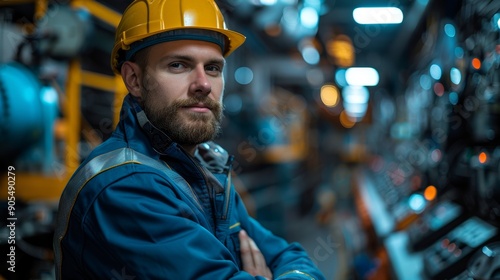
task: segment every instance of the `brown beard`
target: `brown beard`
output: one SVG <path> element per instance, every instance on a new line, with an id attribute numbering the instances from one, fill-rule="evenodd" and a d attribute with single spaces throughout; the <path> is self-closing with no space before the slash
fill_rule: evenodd
<path id="1" fill-rule="evenodd" d="M 144 100 L 142 105 L 147 116 L 152 124 L 161 130 L 169 136 L 171 140 L 181 145 L 196 145 L 213 139 L 220 133 L 220 126 L 223 117 L 222 110 L 222 105 L 218 102 L 211 99 L 204 95 L 201 95 L 182 100 L 177 100 L 165 107 L 158 108 L 158 102 L 151 97 L 157 96 L 156 92 L 143 89 L 142 95 Z M 194 105 L 202 102 L 213 114 L 205 114 L 185 111 L 181 113 L 182 108 Z"/>

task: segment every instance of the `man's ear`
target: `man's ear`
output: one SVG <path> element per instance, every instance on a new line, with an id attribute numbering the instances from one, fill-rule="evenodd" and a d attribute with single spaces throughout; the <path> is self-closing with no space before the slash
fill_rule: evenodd
<path id="1" fill-rule="evenodd" d="M 142 72 L 139 66 L 135 63 L 129 61 L 125 61 L 121 68 L 121 75 L 125 85 L 129 92 L 135 97 L 139 100 L 142 100 L 142 86 L 141 84 L 142 80 L 141 76 Z"/>

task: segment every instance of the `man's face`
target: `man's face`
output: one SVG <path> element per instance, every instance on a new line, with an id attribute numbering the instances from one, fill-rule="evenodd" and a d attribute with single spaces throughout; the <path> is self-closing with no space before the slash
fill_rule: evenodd
<path id="1" fill-rule="evenodd" d="M 151 47 L 148 57 L 148 63 L 142 78 L 142 97 L 144 110 L 149 119 L 155 126 L 163 131 L 174 141 L 182 145 L 195 145 L 213 139 L 219 131 L 222 118 L 222 100 L 224 87 L 223 70 L 225 61 L 218 46 L 208 42 L 189 40 L 181 40 L 158 44 Z"/>

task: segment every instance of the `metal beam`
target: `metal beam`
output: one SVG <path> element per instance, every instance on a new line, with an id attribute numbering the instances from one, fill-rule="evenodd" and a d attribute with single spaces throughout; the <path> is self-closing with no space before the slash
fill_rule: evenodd
<path id="1" fill-rule="evenodd" d="M 73 0 L 71 3 L 72 6 L 76 8 L 84 8 L 88 10 L 91 14 L 103 21 L 106 22 L 116 28 L 119 23 L 121 18 L 121 14 L 109 8 L 108 7 L 93 0 Z"/>

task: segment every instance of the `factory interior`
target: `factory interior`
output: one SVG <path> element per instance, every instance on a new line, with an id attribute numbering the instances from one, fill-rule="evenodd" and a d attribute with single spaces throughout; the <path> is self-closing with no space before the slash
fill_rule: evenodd
<path id="1" fill-rule="evenodd" d="M 290 241 L 299 241 L 328 280 L 387 279 L 500 279 L 500 0 L 216 0 L 229 28 L 246 35 L 246 43 L 227 58 L 225 69 L 224 116 L 221 134 L 214 140 L 235 157 L 233 181 L 250 214 L 272 231 Z M 55 279 L 52 243 L 59 198 L 71 175 L 91 151 L 110 136 L 119 118 L 119 110 L 127 91 L 120 76 L 114 74 L 109 65 L 115 30 L 130 0 L 2 0 L 0 4 L 0 186 L 1 215 L 0 240 L 1 253 L 0 279 Z M 15 273 L 10 269 L 13 240 L 15 240 Z"/>

